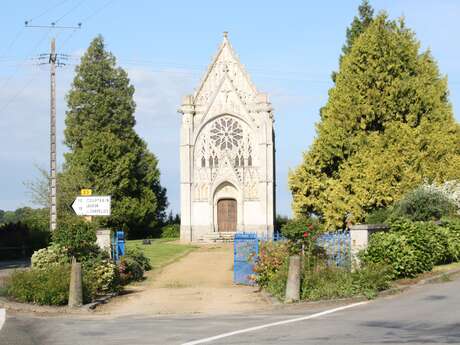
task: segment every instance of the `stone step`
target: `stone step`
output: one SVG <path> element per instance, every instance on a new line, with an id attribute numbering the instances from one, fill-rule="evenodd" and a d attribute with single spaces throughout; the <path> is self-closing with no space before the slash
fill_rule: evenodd
<path id="1" fill-rule="evenodd" d="M 205 234 L 200 238 L 199 242 L 210 243 L 220 243 L 231 242 L 235 239 L 234 238 L 236 232 L 212 232 L 214 233 L 209 233 Z"/>

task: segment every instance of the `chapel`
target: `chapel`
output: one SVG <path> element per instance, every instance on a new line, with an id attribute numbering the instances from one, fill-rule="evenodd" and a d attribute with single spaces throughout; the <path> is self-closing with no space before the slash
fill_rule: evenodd
<path id="1" fill-rule="evenodd" d="M 275 143 L 273 109 L 266 94 L 258 92 L 231 45 L 226 32 L 224 32 L 223 40 L 215 56 L 199 86 L 192 95 L 185 96 L 179 111 L 182 115 L 180 139 L 180 171 L 181 217 L 180 237 L 182 242 L 210 242 L 232 238 L 236 232 L 254 232 L 269 239 L 273 236 L 275 211 Z"/>

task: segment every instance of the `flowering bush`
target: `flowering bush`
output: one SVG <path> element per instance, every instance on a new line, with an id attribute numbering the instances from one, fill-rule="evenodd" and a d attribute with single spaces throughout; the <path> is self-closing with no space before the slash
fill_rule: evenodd
<path id="1" fill-rule="evenodd" d="M 127 284 L 133 281 L 138 281 L 142 280 L 144 271 L 140 263 L 131 257 L 127 256 L 123 256 L 121 260 L 119 267 L 119 271 L 122 284 Z"/>
<path id="2" fill-rule="evenodd" d="M 69 263 L 69 258 L 67 249 L 63 246 L 59 244 L 53 243 L 49 247 L 45 248 L 35 251 L 31 258 L 31 264 L 32 268 L 37 269 L 46 269 L 51 266 L 55 266 L 64 264 Z"/>
<path id="3" fill-rule="evenodd" d="M 129 257 L 136 261 L 141 267 L 142 267 L 143 271 L 148 271 L 152 269 L 151 262 L 150 264 L 150 259 L 146 256 L 142 250 L 142 249 L 137 246 L 132 248 L 127 248 L 126 252 L 125 257 Z"/>
<path id="4" fill-rule="evenodd" d="M 99 257 L 89 260 L 83 263 L 83 282 L 85 286 L 85 291 L 89 298 L 87 299 L 93 299 L 97 296 L 119 291 L 121 286 L 120 283 L 120 277 L 118 269 L 115 263 L 109 259 L 105 259 Z"/>
<path id="5" fill-rule="evenodd" d="M 322 227 L 317 219 L 307 219 L 299 218 L 288 222 L 281 228 L 282 235 L 288 239 L 290 244 L 290 250 L 291 254 L 317 255 L 320 251 L 316 242 L 319 236 L 322 231 Z"/>
<path id="6" fill-rule="evenodd" d="M 261 244 L 260 249 L 260 253 L 254 269 L 255 274 L 254 278 L 259 287 L 263 288 L 267 288 L 270 283 L 273 279 L 276 274 L 287 261 L 289 256 L 289 244 L 285 241 L 281 241 L 277 242 L 265 242 Z"/>

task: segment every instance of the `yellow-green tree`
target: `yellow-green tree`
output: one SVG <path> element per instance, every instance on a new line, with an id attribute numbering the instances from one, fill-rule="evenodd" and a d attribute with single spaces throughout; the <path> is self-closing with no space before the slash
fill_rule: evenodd
<path id="1" fill-rule="evenodd" d="M 317 134 L 312 145 L 304 155 L 302 164 L 289 174 L 289 185 L 293 195 L 293 209 L 296 214 L 316 214 L 323 217 L 329 229 L 343 226 L 346 216 L 352 214 L 352 221 L 362 221 L 367 212 L 376 208 L 384 207 L 400 199 L 403 194 L 425 181 L 441 182 L 460 178 L 460 125 L 455 122 L 448 98 L 447 78 L 440 75 L 437 65 L 429 51 L 422 53 L 413 32 L 405 26 L 403 20 L 394 21 L 387 18 L 386 14 L 379 14 L 354 41 L 352 47 L 341 60 L 334 86 L 330 89 L 328 103 L 321 109 L 320 121 L 317 125 Z"/>

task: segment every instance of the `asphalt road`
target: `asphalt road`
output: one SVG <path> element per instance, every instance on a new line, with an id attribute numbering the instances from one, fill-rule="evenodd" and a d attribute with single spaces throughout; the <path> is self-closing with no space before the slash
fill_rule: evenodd
<path id="1" fill-rule="evenodd" d="M 315 344 L 460 344 L 460 278 L 454 281 L 420 286 L 400 295 L 383 298 L 361 305 L 319 316 L 316 314 L 339 307 L 341 305 L 306 306 L 298 305 L 267 313 L 253 315 L 203 316 L 173 316 L 109 319 L 42 318 L 20 315 L 7 315 L 6 323 L 0 333 L 0 345 L 60 345 L 136 344 L 217 344 Z M 216 336 L 221 338 L 206 343 L 199 340 Z M 300 318 L 289 323 L 266 325 Z M 258 325 L 266 328 L 257 329 Z M 230 332 L 237 333 L 226 336 Z"/>

